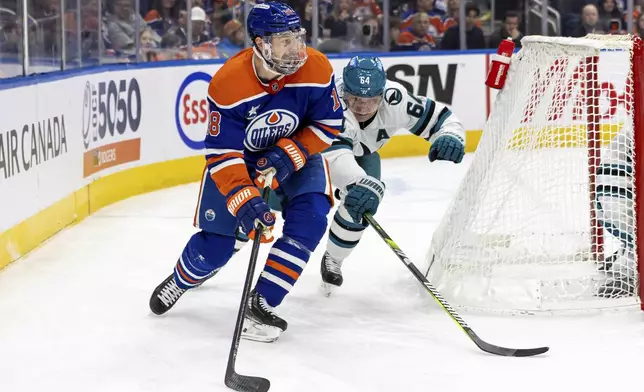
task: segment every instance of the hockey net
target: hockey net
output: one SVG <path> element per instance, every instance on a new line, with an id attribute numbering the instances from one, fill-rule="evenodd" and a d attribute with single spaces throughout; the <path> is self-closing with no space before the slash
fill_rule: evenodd
<path id="1" fill-rule="evenodd" d="M 426 267 L 427 276 L 448 299 L 461 306 L 480 310 L 531 313 L 543 311 L 587 310 L 626 307 L 640 304 L 638 228 L 644 214 L 637 214 L 641 199 L 637 187 L 643 178 L 639 156 L 644 132 L 644 59 L 641 39 L 630 36 L 589 36 L 582 38 L 545 37 L 533 36 L 522 39 L 523 48 L 513 57 L 505 87 L 497 97 L 471 165 L 440 225 L 433 236 Z"/>

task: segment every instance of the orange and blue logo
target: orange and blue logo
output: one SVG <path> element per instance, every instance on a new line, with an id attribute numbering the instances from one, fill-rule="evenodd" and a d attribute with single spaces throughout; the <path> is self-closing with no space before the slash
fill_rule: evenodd
<path id="1" fill-rule="evenodd" d="M 296 130 L 299 123 L 299 118 L 293 112 L 283 109 L 274 109 L 258 115 L 246 128 L 245 147 L 251 151 L 259 151 L 275 144 L 281 138 L 291 136 Z"/>

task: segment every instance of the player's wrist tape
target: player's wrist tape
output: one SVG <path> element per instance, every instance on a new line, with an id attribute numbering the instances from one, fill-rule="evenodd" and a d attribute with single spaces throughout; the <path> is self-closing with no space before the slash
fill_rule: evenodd
<path id="1" fill-rule="evenodd" d="M 233 216 L 237 216 L 237 213 L 240 207 L 250 200 L 255 197 L 261 197 L 259 190 L 253 186 L 247 186 L 242 188 L 229 197 L 227 201 L 227 209 Z"/>
<path id="2" fill-rule="evenodd" d="M 293 164 L 296 171 L 302 168 L 306 163 L 308 155 L 304 148 L 301 148 L 297 143 L 290 139 L 286 138 L 282 138 L 277 141 L 276 145 L 284 151 L 288 156 L 291 160 Z"/>

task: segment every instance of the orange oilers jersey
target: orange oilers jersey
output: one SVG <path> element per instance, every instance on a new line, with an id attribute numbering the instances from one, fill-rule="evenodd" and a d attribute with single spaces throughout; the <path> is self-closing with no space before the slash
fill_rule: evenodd
<path id="1" fill-rule="evenodd" d="M 274 145 L 281 138 L 291 138 L 305 148 L 310 155 L 318 153 L 330 146 L 343 125 L 343 111 L 336 89 L 332 66 L 324 55 L 313 49 L 307 48 L 308 58 L 304 65 L 294 74 L 282 77 L 265 84 L 257 78 L 253 64 L 254 51 L 250 48 L 242 51 L 228 60 L 212 78 L 208 89 L 209 113 L 209 124 L 205 140 L 207 164 L 209 172 L 221 193 L 226 195 L 239 186 L 252 184 L 247 167 L 261 157 L 263 150 Z"/>

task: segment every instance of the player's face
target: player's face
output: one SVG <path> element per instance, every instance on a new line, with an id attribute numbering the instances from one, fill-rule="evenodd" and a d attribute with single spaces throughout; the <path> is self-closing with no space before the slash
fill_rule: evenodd
<path id="1" fill-rule="evenodd" d="M 345 91 L 344 94 L 344 98 L 350 111 L 352 112 L 358 121 L 365 121 L 372 117 L 376 112 L 379 106 L 383 96 L 369 97 L 363 97 L 355 96 Z"/>
<path id="2" fill-rule="evenodd" d="M 297 71 L 305 62 L 307 58 L 305 39 L 305 30 L 301 29 L 296 32 L 288 32 L 279 34 L 275 34 L 267 38 L 264 43 L 263 51 L 266 59 L 274 64 L 275 71 L 285 75 L 291 74 Z"/>

